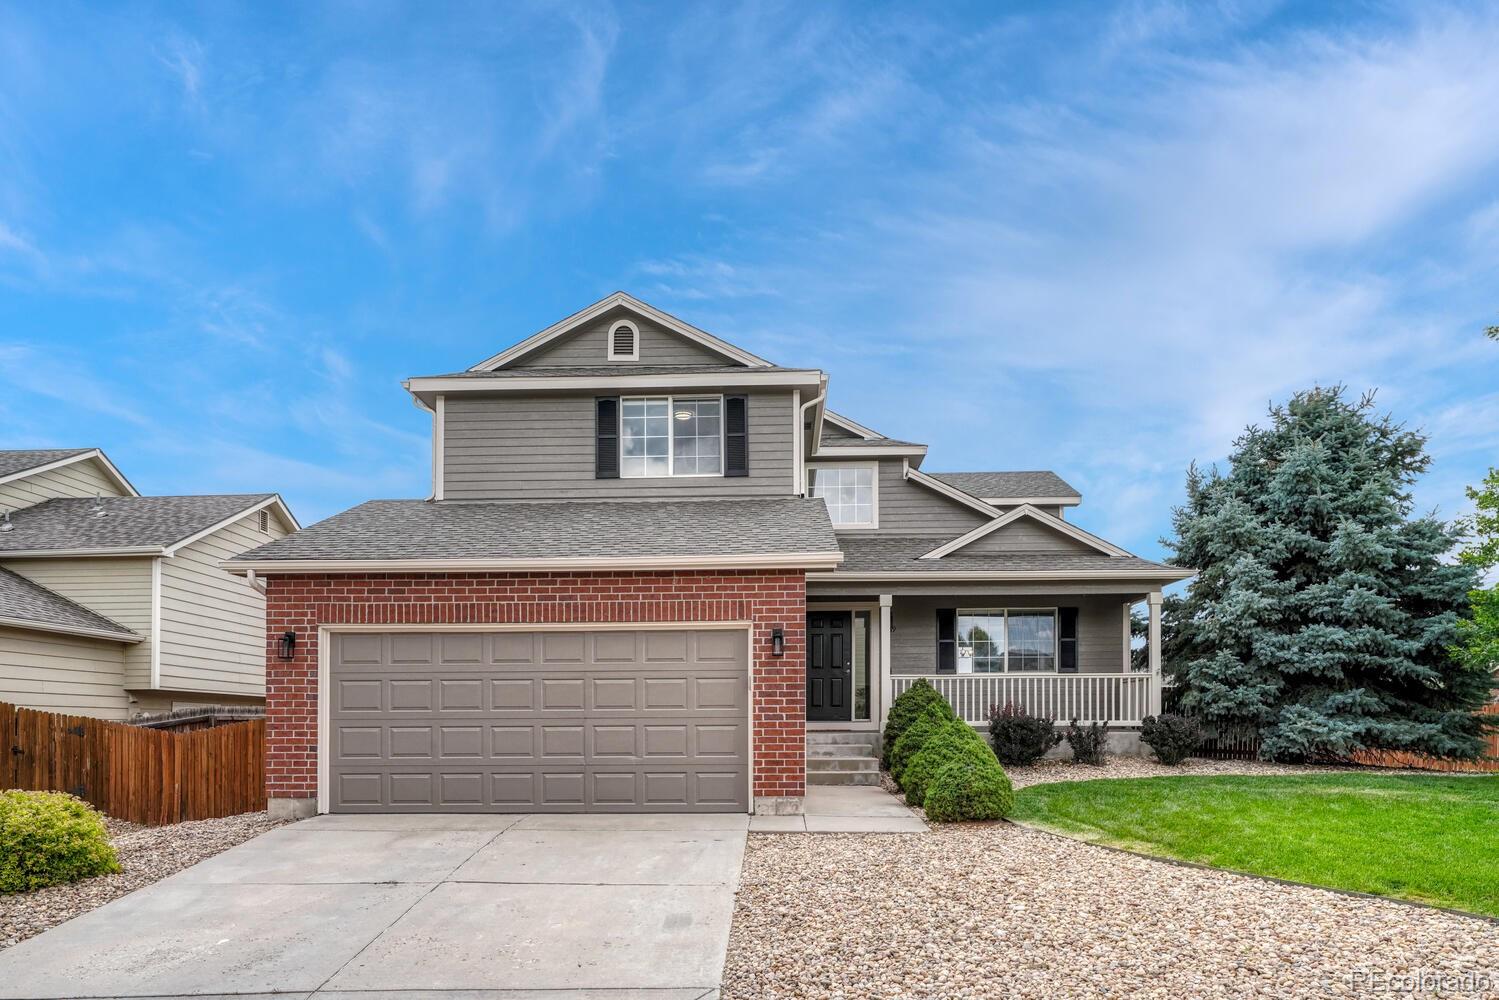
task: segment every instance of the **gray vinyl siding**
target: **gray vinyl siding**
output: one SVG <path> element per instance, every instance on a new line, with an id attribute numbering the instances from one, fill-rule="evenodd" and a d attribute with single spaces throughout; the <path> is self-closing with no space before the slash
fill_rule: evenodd
<path id="1" fill-rule="evenodd" d="M 0 485 L 0 511 L 15 510 L 58 497 L 92 497 L 98 495 L 109 497 L 126 495 L 104 471 L 95 459 L 87 459 Z"/>
<path id="2" fill-rule="evenodd" d="M 162 562 L 160 631 L 160 689 L 258 698 L 264 696 L 265 648 L 265 597 L 241 577 L 225 573 L 219 563 L 244 551 L 288 534 L 288 530 L 273 512 L 269 517 L 269 533 L 258 531 L 258 512 L 247 516 L 182 549 Z"/>
<path id="3" fill-rule="evenodd" d="M 967 554 L 1040 552 L 1047 553 L 1097 553 L 1096 549 L 1082 542 L 1047 527 L 1028 517 L 1022 517 L 1015 521 L 995 530 L 963 547 L 960 551 Z"/>
<path id="4" fill-rule="evenodd" d="M 903 478 L 903 468 L 900 459 L 886 459 L 879 462 L 879 527 L 872 534 L 951 538 L 961 535 L 990 520 L 986 515 L 932 490 Z"/>
<path id="5" fill-rule="evenodd" d="M 616 313 L 609 318 L 601 320 L 552 342 L 509 364 L 508 368 L 549 367 L 579 367 L 616 365 L 713 365 L 736 364 L 734 360 L 669 331 L 649 321 L 630 314 Z M 608 332 L 615 322 L 626 319 L 637 327 L 639 341 L 638 361 L 610 361 L 608 355 Z"/>
<path id="6" fill-rule="evenodd" d="M 842 442 L 864 440 L 861 436 L 853 433 L 824 419 L 820 440 L 821 444 L 832 445 Z"/>
<path id="7" fill-rule="evenodd" d="M 5 567 L 146 637 L 145 641 L 125 647 L 123 654 L 124 673 L 123 682 L 126 688 L 150 687 L 152 636 L 151 558 L 55 558 L 51 559 L 5 560 Z"/>
<path id="8" fill-rule="evenodd" d="M 129 647 L 116 642 L 12 628 L 0 628 L 0 701 L 36 710 L 122 721 L 131 714 L 131 703 L 123 685 L 123 654 Z"/>
<path id="9" fill-rule="evenodd" d="M 936 611 L 940 608 L 969 609 L 1078 607 L 1078 668 L 1080 673 L 1121 673 L 1124 669 L 1123 619 L 1125 598 L 1117 596 L 1104 597 L 1041 595 L 896 598 L 892 608 L 891 672 L 895 674 L 927 674 L 936 671 Z"/>
<path id="10" fill-rule="evenodd" d="M 595 395 L 535 395 L 473 398 L 449 397 L 445 403 L 443 466 L 445 500 L 673 499 L 792 495 L 794 418 L 791 391 L 748 392 L 749 476 L 736 478 L 708 477 L 595 479 Z M 710 395 L 683 391 L 681 395 Z"/>

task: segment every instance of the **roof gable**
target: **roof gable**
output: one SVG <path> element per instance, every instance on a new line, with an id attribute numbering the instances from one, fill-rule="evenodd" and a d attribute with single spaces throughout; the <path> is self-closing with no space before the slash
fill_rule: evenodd
<path id="1" fill-rule="evenodd" d="M 1042 527 L 1080 543 L 1084 546 L 1110 556 L 1129 557 L 1130 553 L 1070 523 L 1048 514 L 1028 504 L 1023 504 L 985 524 L 923 554 L 921 559 L 940 559 L 1023 519 L 1029 519 Z"/>
<path id="2" fill-rule="evenodd" d="M 120 553 L 168 554 L 219 529 L 253 511 L 272 507 L 283 522 L 295 527 L 295 520 L 276 494 L 146 497 L 56 498 L 13 512 L 10 529 L 0 534 L 0 557 L 39 556 L 91 553 Z"/>
<path id="3" fill-rule="evenodd" d="M 71 600 L 17 573 L 0 567 L 0 625 L 131 642 L 141 641 L 142 637 L 130 629 Z"/>
<path id="4" fill-rule="evenodd" d="M 933 477 L 991 504 L 1006 506 L 1028 502 L 1039 505 L 1076 506 L 1081 500 L 1081 495 L 1055 473 L 1048 470 L 1028 471 L 929 473 Z"/>
<path id="5" fill-rule="evenodd" d="M 139 496 L 138 492 L 99 448 L 81 448 L 77 449 L 46 449 L 0 450 L 0 484 L 26 479 L 82 462 L 92 462 L 107 481 L 113 483 L 124 496 Z"/>
<path id="6" fill-rule="evenodd" d="M 568 365 L 568 361 L 542 360 L 542 351 L 550 346 L 554 351 L 560 348 L 559 342 L 578 335 L 599 336 L 597 355 L 591 361 L 575 360 L 571 364 L 606 364 L 609 354 L 603 340 L 615 322 L 633 320 L 649 328 L 649 334 L 641 330 L 642 344 L 648 334 L 658 346 L 673 343 L 692 345 L 691 350 L 699 353 L 695 362 L 689 355 L 683 363 L 701 363 L 705 360 L 755 367 L 770 366 L 769 362 L 699 329 L 624 292 L 616 292 L 472 367 L 469 371 L 482 372 L 520 366 L 527 363 L 547 366 Z M 639 362 L 648 364 L 652 361 L 643 349 L 639 354 Z M 565 351 L 560 357 L 570 357 Z"/>

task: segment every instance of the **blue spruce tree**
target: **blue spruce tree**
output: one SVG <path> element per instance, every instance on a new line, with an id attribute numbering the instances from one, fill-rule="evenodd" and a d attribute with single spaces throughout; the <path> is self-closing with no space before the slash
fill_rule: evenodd
<path id="1" fill-rule="evenodd" d="M 1264 758 L 1287 760 L 1336 759 L 1361 748 L 1388 748 L 1467 758 L 1481 752 L 1480 724 L 1472 715 L 1487 698 L 1492 678 L 1450 654 L 1479 575 L 1472 566 L 1442 561 L 1458 540 L 1458 530 L 1432 516 L 1413 517 L 1411 486 L 1429 464 L 1424 437 L 1374 413 L 1372 394 L 1352 403 L 1340 388 L 1306 390 L 1270 412 L 1269 427 L 1250 427 L 1235 443 L 1227 474 L 1189 470 L 1187 503 L 1173 512 L 1172 562 L 1199 570 L 1184 599 L 1170 603 L 1166 669 L 1184 688 L 1182 707 L 1228 732 L 1259 732 Z"/>

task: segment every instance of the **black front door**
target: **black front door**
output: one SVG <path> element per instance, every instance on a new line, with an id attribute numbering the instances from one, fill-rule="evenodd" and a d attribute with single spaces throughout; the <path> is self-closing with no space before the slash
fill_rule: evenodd
<path id="1" fill-rule="evenodd" d="M 851 611 L 833 611 L 808 613 L 807 621 L 807 721 L 850 721 L 852 717 L 853 681 Z"/>

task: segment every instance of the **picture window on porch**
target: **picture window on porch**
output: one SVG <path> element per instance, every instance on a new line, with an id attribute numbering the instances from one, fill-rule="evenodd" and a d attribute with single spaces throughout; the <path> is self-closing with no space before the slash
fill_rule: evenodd
<path id="1" fill-rule="evenodd" d="M 1057 668 L 1058 646 L 1057 614 L 1055 609 L 987 609 L 957 611 L 956 673 L 1055 672 Z"/>

